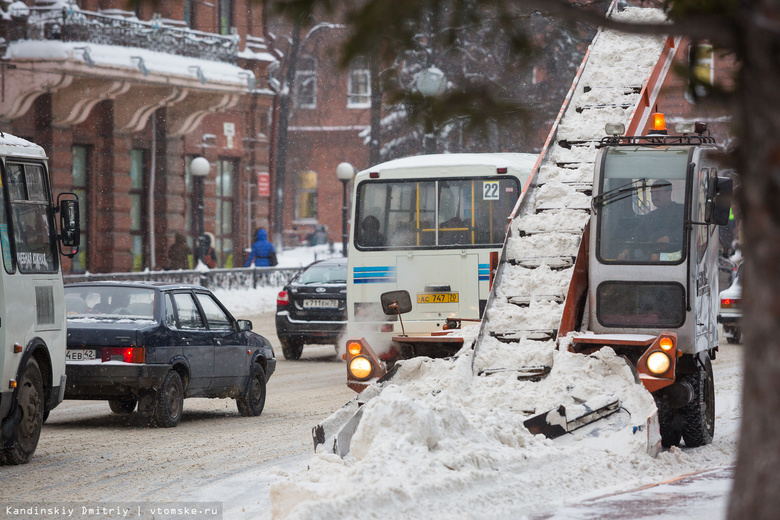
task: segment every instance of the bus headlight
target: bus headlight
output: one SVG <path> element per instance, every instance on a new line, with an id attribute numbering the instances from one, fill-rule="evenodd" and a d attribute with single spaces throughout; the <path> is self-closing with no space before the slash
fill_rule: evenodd
<path id="1" fill-rule="evenodd" d="M 646 362 L 648 370 L 655 375 L 660 375 L 668 371 L 671 365 L 671 361 L 669 357 L 666 353 L 659 351 L 650 354 L 647 358 Z"/>
<path id="2" fill-rule="evenodd" d="M 373 366 L 370 360 L 366 357 L 361 355 L 353 358 L 349 363 L 348 368 L 350 375 L 356 379 L 363 381 L 369 379 L 373 372 Z"/>

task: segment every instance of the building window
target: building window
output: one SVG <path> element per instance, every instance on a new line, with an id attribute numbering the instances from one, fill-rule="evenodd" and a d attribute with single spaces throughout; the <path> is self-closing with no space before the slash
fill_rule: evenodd
<path id="1" fill-rule="evenodd" d="M 312 222 L 317 220 L 317 174 L 312 171 L 299 172 L 296 179 L 295 220 L 299 222 Z"/>
<path id="2" fill-rule="evenodd" d="M 215 233 L 216 244 L 214 245 L 218 260 L 218 264 L 223 267 L 230 268 L 234 267 L 234 246 L 233 235 L 235 184 L 235 174 L 238 170 L 235 160 L 221 158 L 218 162 L 218 168 L 216 180 L 216 200 Z"/>
<path id="3" fill-rule="evenodd" d="M 312 109 L 317 107 L 317 81 L 316 60 L 311 56 L 300 56 L 298 62 L 295 79 L 295 106 L 299 108 Z"/>
<path id="4" fill-rule="evenodd" d="M 194 0 L 184 0 L 183 5 L 183 20 L 188 27 L 193 28 L 193 16 Z"/>
<path id="5" fill-rule="evenodd" d="M 360 58 L 355 60 L 350 64 L 348 76 L 348 87 L 347 108 L 369 108 L 371 104 L 371 91 L 370 72 L 365 59 Z"/>
<path id="6" fill-rule="evenodd" d="M 89 268 L 88 259 L 88 248 L 89 244 L 88 235 L 88 173 L 88 147 L 76 145 L 72 149 L 73 160 L 72 163 L 72 180 L 73 190 L 77 197 L 79 202 L 80 222 L 80 231 L 81 239 L 78 253 L 73 259 L 72 272 L 77 273 L 84 273 Z"/>
<path id="7" fill-rule="evenodd" d="M 132 271 L 142 271 L 145 267 L 145 235 L 144 231 L 146 218 L 145 205 L 146 200 L 145 185 L 146 172 L 145 161 L 145 151 L 140 149 L 134 149 L 130 151 L 131 159 L 131 187 L 130 192 L 131 204 L 130 213 L 131 221 L 130 229 L 131 241 Z"/>
<path id="8" fill-rule="evenodd" d="M 231 34 L 231 27 L 233 26 L 232 19 L 232 14 L 233 0 L 218 0 L 218 20 L 219 26 L 218 28 L 219 34 L 226 35 Z"/>

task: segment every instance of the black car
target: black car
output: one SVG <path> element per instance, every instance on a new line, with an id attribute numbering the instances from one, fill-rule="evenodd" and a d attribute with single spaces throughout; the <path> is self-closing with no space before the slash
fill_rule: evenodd
<path id="1" fill-rule="evenodd" d="M 181 419 L 184 397 L 235 398 L 240 415 L 257 417 L 263 411 L 266 395 L 266 383 L 274 371 L 276 362 L 270 341 L 251 331 L 251 322 L 234 318 L 210 291 L 201 286 L 134 282 L 89 282 L 65 285 L 65 299 L 67 314 L 66 399 L 106 400 L 114 413 L 131 413 L 138 403 L 138 411 L 163 427 L 175 427 Z"/>
<path id="2" fill-rule="evenodd" d="M 279 293 L 277 299 L 276 328 L 285 359 L 300 359 L 304 344 L 336 344 L 344 330 L 347 322 L 346 301 L 346 286 L 347 264 L 346 258 L 340 257 L 314 262 L 297 274 Z"/>

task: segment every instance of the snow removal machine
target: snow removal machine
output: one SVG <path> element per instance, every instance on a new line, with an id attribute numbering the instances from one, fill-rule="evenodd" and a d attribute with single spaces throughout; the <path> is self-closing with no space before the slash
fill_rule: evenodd
<path id="1" fill-rule="evenodd" d="M 654 112 L 657 94 L 681 42 L 673 37 L 625 36 L 600 29 L 587 53 L 513 212 L 502 248 L 484 267 L 491 287 L 472 354 L 473 377 L 490 377 L 497 373 L 516 372 L 518 380 L 540 382 L 555 376 L 550 364 L 519 366 L 500 364 L 512 357 L 496 355 L 496 343 L 509 354 L 533 342 L 586 357 L 608 347 L 631 367 L 636 384 L 641 384 L 653 395 L 657 409 L 638 430 L 646 432 L 648 452 L 656 453 L 659 444 L 695 447 L 711 442 L 714 434 L 714 383 L 711 363 L 718 349 L 718 226 L 727 223 L 731 202 L 732 180 L 723 174 L 722 152 L 702 123 L 675 124 L 675 133 L 669 136 L 662 114 Z M 315 446 L 345 456 L 367 403 L 391 383 L 400 355 L 391 360 L 366 335 L 347 340 L 347 383 L 360 394 L 312 430 Z M 563 396 L 560 406 L 528 416 L 523 425 L 531 432 L 554 439 L 621 410 L 620 398 L 613 395 Z M 430 286 L 416 294 L 397 283 L 377 297 L 374 304 L 391 323 L 399 322 L 401 335 L 394 328 L 393 347 L 411 345 L 412 355 L 427 355 L 416 347 L 440 340 L 461 324 L 457 316 L 442 314 L 443 329 L 426 335 L 404 330 L 401 314 L 424 309 L 424 293 L 445 294 L 444 288 Z M 619 45 L 625 52 L 615 59 L 616 38 L 645 38 L 640 45 Z M 400 262 L 383 273 L 401 276 Z M 348 277 L 357 277 L 361 270 L 350 268 Z M 440 263 L 442 273 L 451 268 Z"/>

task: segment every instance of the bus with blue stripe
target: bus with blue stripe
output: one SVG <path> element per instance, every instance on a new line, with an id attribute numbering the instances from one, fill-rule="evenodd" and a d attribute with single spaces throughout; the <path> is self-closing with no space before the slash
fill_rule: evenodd
<path id="1" fill-rule="evenodd" d="M 537 159 L 537 154 L 509 153 L 486 153 L 482 154 L 448 154 L 411 157 L 386 162 L 359 172 L 354 179 L 351 230 L 349 240 L 347 296 L 348 304 L 348 337 L 363 337 L 378 351 L 403 348 L 391 340 L 402 332 L 398 317 L 384 315 L 379 296 L 388 291 L 405 290 L 410 293 L 413 310 L 402 317 L 406 335 L 430 335 L 442 330 L 448 319 L 480 320 L 490 291 L 490 254 L 501 250 L 512 211 Z"/>

